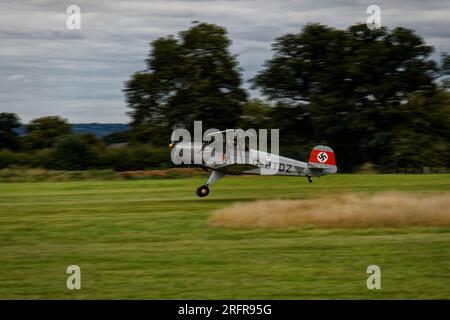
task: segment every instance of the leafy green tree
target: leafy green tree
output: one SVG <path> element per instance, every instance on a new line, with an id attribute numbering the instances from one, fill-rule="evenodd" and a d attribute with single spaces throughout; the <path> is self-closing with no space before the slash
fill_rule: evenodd
<path id="1" fill-rule="evenodd" d="M 198 23 L 187 30 L 179 33 L 177 38 L 170 36 L 157 39 L 151 43 L 151 51 L 146 61 L 147 67 L 145 71 L 135 73 L 125 86 L 124 90 L 131 117 L 136 139 L 140 141 L 150 140 L 157 144 L 165 144 L 168 137 L 173 127 L 179 125 L 190 128 L 195 120 L 202 120 L 205 128 L 215 128 L 222 129 L 235 127 L 242 112 L 242 106 L 246 99 L 246 93 L 241 87 L 240 70 L 235 56 L 230 53 L 229 48 L 231 43 L 224 28 L 212 24 Z"/>
<path id="2" fill-rule="evenodd" d="M 436 63 L 429 58 L 433 48 L 426 45 L 423 40 L 412 31 L 404 28 L 370 30 L 364 25 L 354 25 L 345 30 L 339 30 L 318 24 L 310 24 L 305 26 L 300 33 L 284 35 L 276 40 L 273 46 L 274 56 L 265 63 L 263 70 L 259 72 L 253 80 L 254 88 L 260 88 L 265 96 L 279 103 L 293 134 L 317 142 L 330 144 L 336 150 L 339 167 L 345 171 L 354 170 L 363 162 L 376 158 L 379 163 L 386 152 L 384 140 L 380 137 L 394 131 L 403 115 L 403 104 L 407 102 L 410 94 L 417 91 L 432 96 L 435 89 L 434 81 L 438 75 Z M 294 127 L 290 119 L 297 119 Z"/>
<path id="3" fill-rule="evenodd" d="M 26 127 L 27 134 L 25 138 L 25 143 L 28 149 L 38 149 L 51 147 L 55 143 L 56 139 L 62 136 L 67 135 L 72 133 L 72 129 L 71 125 L 66 121 L 68 120 L 63 119 L 58 116 L 49 116 L 47 117 L 43 117 L 32 120 Z"/>
<path id="4" fill-rule="evenodd" d="M 125 143 L 129 141 L 130 139 L 130 131 L 126 130 L 126 131 L 113 132 L 113 133 L 107 135 L 102 138 L 103 142 L 108 145 L 110 144 L 121 143 Z"/>
<path id="5" fill-rule="evenodd" d="M 441 75 L 446 76 L 450 76 L 450 55 L 449 55 L 446 53 L 442 53 L 441 58 L 441 64 L 440 68 L 441 72 Z"/>
<path id="6" fill-rule="evenodd" d="M 380 158 L 379 162 L 383 170 L 393 170 L 397 168 L 447 167 L 450 167 L 450 93 L 443 90 L 438 90 L 432 96 L 419 92 L 410 95 L 408 103 L 401 106 L 401 112 L 402 116 L 397 118 L 397 126 L 391 131 L 385 133 L 378 138 L 383 140 L 385 148 L 384 156 Z"/>
<path id="7" fill-rule="evenodd" d="M 449 88 L 450 90 L 450 57 L 447 53 L 443 53 L 441 56 L 441 63 L 440 68 L 441 82 L 442 86 L 448 90 Z"/>
<path id="8" fill-rule="evenodd" d="M 150 169 L 161 167 L 168 167 L 170 164 L 170 156 L 167 151 L 167 147 L 155 147 L 143 144 L 134 144 L 136 145 L 119 148 L 109 149 L 105 155 L 105 163 L 110 167 L 117 171 L 139 170 Z"/>
<path id="9" fill-rule="evenodd" d="M 17 150 L 20 144 L 18 134 L 13 130 L 20 127 L 21 123 L 19 118 L 17 114 L 11 113 L 0 113 L 0 149 L 4 149 Z"/>
<path id="10" fill-rule="evenodd" d="M 251 128 L 257 129 L 262 128 L 268 128 L 270 125 L 270 118 L 272 109 L 271 106 L 260 99 L 253 99 L 246 102 L 243 106 L 242 114 L 238 123 L 238 127 L 245 130 Z"/>
<path id="11" fill-rule="evenodd" d="M 18 160 L 17 157 L 17 153 L 7 149 L 0 149 L 0 169 L 7 168 L 7 167 L 12 165 L 17 164 Z"/>
<path id="12" fill-rule="evenodd" d="M 81 170 L 88 169 L 95 161 L 95 155 L 90 148 L 83 137 L 78 135 L 65 135 L 67 136 L 62 136 L 56 139 L 51 155 L 52 157 L 52 161 L 50 165 L 51 168 L 59 170 Z"/>

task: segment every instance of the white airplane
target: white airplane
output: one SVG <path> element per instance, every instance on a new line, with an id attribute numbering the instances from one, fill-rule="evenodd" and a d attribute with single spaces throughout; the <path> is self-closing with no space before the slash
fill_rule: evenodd
<path id="1" fill-rule="evenodd" d="M 300 176 L 307 177 L 309 182 L 312 183 L 312 177 L 319 177 L 325 175 L 337 173 L 337 169 L 334 151 L 330 147 L 322 145 L 315 146 L 310 155 L 308 162 L 304 162 L 284 157 L 255 149 L 249 148 L 248 144 L 243 148 L 233 148 L 234 152 L 230 152 L 230 144 L 225 144 L 222 154 L 217 155 L 222 161 L 217 162 L 213 159 L 194 165 L 203 168 L 205 171 L 212 170 L 204 185 L 197 188 L 196 193 L 198 197 L 205 197 L 210 193 L 209 186 L 220 179 L 227 174 L 245 174 L 268 175 L 291 176 Z M 213 147 L 212 142 L 180 142 L 172 141 L 169 145 L 173 155 L 181 154 L 187 151 L 193 158 L 196 154 L 204 159 L 203 154 L 211 154 Z M 233 140 L 232 147 L 236 147 L 236 141 Z M 236 161 L 238 157 L 242 161 Z"/>

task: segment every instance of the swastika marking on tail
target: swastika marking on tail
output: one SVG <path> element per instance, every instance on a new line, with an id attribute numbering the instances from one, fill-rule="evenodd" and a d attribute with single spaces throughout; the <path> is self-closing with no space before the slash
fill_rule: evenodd
<path id="1" fill-rule="evenodd" d="M 326 162 L 328 159 L 328 155 L 324 152 L 320 152 L 317 156 L 318 161 L 322 163 Z"/>

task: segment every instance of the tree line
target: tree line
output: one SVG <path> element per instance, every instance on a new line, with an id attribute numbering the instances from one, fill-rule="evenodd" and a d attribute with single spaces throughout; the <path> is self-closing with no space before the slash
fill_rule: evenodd
<path id="1" fill-rule="evenodd" d="M 250 99 L 243 86 L 242 71 L 236 56 L 230 52 L 231 40 L 223 27 L 206 23 L 196 23 L 176 36 L 161 37 L 151 42 L 145 70 L 134 73 L 123 87 L 132 127 L 129 132 L 113 134 L 102 140 L 86 135 L 75 135 L 68 130 L 68 124 L 60 118 L 48 117 L 36 119 L 27 125 L 27 135 L 20 138 L 14 135 L 13 127 L 19 125 L 14 114 L 1 114 L 0 121 L 1 148 L 0 167 L 6 152 L 14 165 L 14 155 L 20 152 L 33 155 L 27 165 L 67 169 L 75 168 L 112 167 L 118 170 L 130 170 L 169 165 L 169 154 L 166 148 L 172 130 L 179 126 L 191 129 L 195 120 L 202 120 L 204 128 L 226 129 L 231 128 L 280 128 L 280 154 L 305 160 L 315 144 L 328 144 L 335 150 L 340 171 L 352 172 L 369 163 L 382 172 L 391 172 L 399 168 L 450 167 L 450 96 L 449 91 L 450 57 L 443 53 L 440 63 L 430 59 L 434 49 L 412 30 L 402 28 L 369 30 L 365 24 L 353 25 L 343 31 L 320 24 L 308 24 L 297 33 L 283 35 L 273 41 L 272 48 L 273 54 L 250 81 L 251 86 L 262 94 L 259 99 Z M 114 149 L 107 148 L 107 143 L 128 142 L 126 147 Z M 38 154 L 47 160 L 33 164 L 39 158 Z"/>
<path id="2" fill-rule="evenodd" d="M 167 152 L 167 147 L 160 147 L 137 143 L 132 143 L 123 147 L 119 143 L 127 140 L 128 132 L 113 133 L 101 139 L 90 133 L 78 134 L 74 133 L 71 125 L 63 118 L 56 116 L 41 117 L 33 120 L 25 126 L 26 132 L 25 136 L 18 136 L 13 130 L 21 126 L 19 118 L 14 113 L 0 113 L 0 134 L 2 138 L 0 142 L 0 169 L 13 166 L 36 167 L 58 170 L 113 169 L 117 171 L 136 170 L 165 167 L 170 165 L 170 158 Z"/>

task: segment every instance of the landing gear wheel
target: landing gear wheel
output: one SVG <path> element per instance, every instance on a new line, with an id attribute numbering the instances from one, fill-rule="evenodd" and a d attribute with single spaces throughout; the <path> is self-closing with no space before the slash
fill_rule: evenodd
<path id="1" fill-rule="evenodd" d="M 307 178 L 308 178 L 308 182 L 311 183 L 312 183 L 312 179 L 309 175 Z"/>
<path id="2" fill-rule="evenodd" d="M 196 191 L 197 196 L 202 197 L 204 197 L 208 195 L 209 193 L 209 187 L 205 185 L 201 185 L 203 186 L 198 187 Z"/>

